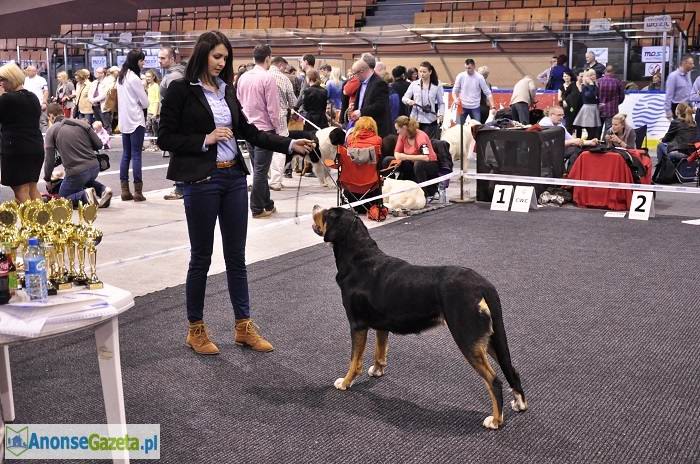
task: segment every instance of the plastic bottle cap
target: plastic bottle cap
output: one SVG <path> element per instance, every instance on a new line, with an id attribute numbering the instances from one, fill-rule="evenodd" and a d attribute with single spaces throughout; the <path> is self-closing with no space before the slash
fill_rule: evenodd
<path id="1" fill-rule="evenodd" d="M 31 237 L 33 238 L 29 238 L 28 243 L 29 246 L 38 246 L 39 244 L 39 239 L 35 237 Z"/>

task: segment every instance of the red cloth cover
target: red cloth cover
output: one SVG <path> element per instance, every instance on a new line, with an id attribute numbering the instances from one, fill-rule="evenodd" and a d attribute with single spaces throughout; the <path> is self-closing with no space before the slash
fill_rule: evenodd
<path id="1" fill-rule="evenodd" d="M 613 152 L 601 153 L 593 153 L 586 151 L 579 156 L 568 174 L 567 178 L 571 179 L 626 183 L 633 183 L 633 177 L 624 159 L 618 154 Z M 574 187 L 573 200 L 577 206 L 595 208 L 600 208 L 623 211 L 629 210 L 633 190 L 581 187 Z M 651 184 L 652 170 L 652 163 L 650 158 L 644 151 L 629 149 L 630 154 L 641 160 L 646 169 L 646 174 L 641 180 L 641 184 Z"/>
<path id="2" fill-rule="evenodd" d="M 382 138 L 370 131 L 362 130 L 357 134 L 353 133 L 349 136 L 347 143 L 347 147 L 365 148 L 374 146 L 377 157 L 377 164 L 366 164 L 362 165 L 354 163 L 349 156 L 345 146 L 338 146 L 338 161 L 340 168 L 339 182 L 342 187 L 356 194 L 363 194 L 372 189 L 378 186 L 380 181 L 379 177 L 378 166 L 381 166 L 381 152 Z"/>

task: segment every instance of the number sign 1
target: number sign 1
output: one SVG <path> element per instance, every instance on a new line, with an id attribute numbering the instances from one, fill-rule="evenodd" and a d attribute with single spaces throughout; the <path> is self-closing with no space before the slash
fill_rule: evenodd
<path id="1" fill-rule="evenodd" d="M 510 206 L 512 194 L 513 194 L 513 185 L 503 185 L 497 184 L 494 188 L 493 196 L 491 206 L 491 211 L 508 211 Z"/>
<path id="2" fill-rule="evenodd" d="M 653 192 L 649 191 L 634 191 L 632 197 L 628 219 L 641 220 L 647 220 L 651 217 L 655 216 L 653 200 L 654 201 Z"/>

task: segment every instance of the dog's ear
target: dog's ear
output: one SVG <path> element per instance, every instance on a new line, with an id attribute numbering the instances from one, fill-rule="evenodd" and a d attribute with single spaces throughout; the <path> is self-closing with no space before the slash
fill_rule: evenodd
<path id="1" fill-rule="evenodd" d="M 330 143 L 335 146 L 343 145 L 345 142 L 345 138 L 346 134 L 345 133 L 342 129 L 338 128 L 335 128 L 330 132 L 329 137 Z"/>

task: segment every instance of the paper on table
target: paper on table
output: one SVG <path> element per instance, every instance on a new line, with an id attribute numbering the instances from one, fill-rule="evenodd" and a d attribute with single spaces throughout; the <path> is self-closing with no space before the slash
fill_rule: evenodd
<path id="1" fill-rule="evenodd" d="M 624 218 L 627 213 L 625 212 L 621 212 L 609 211 L 604 214 L 604 218 L 605 217 Z"/>
<path id="2" fill-rule="evenodd" d="M 64 314 L 49 318 L 46 322 L 46 324 L 53 324 L 70 322 L 82 320 L 98 318 L 115 315 L 118 311 L 115 307 L 107 303 L 105 303 L 100 305 L 96 304 L 89 307 L 84 307 L 75 312 Z"/>
<path id="3" fill-rule="evenodd" d="M 51 308 L 57 306 L 84 303 L 93 300 L 101 300 L 104 299 L 97 295 L 80 292 L 73 292 L 59 293 L 58 295 L 52 296 L 46 302 L 30 301 L 24 292 L 18 291 L 17 293 L 7 305 L 8 307 L 21 308 Z"/>
<path id="4" fill-rule="evenodd" d="M 5 312 L 0 311 L 0 334 L 27 337 L 35 337 L 39 335 L 47 319 L 46 317 L 42 317 L 26 320 L 22 318 L 18 318 Z"/>

